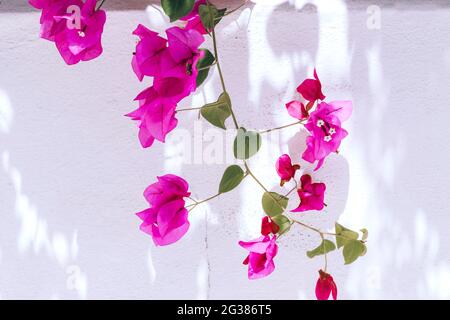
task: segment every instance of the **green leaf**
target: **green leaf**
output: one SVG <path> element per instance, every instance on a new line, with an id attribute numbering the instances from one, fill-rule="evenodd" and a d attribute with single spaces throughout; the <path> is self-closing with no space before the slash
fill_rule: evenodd
<path id="1" fill-rule="evenodd" d="M 321 244 L 316 248 L 306 253 L 309 258 L 312 258 L 319 255 L 323 255 L 324 254 L 332 251 L 336 249 L 336 246 L 332 241 L 328 240 L 323 240 Z"/>
<path id="2" fill-rule="evenodd" d="M 229 95 L 226 93 L 222 93 L 219 97 L 217 101 L 206 105 L 201 108 L 201 115 L 209 122 L 213 125 L 222 129 L 226 129 L 225 125 L 225 121 L 231 114 L 231 103 Z"/>
<path id="3" fill-rule="evenodd" d="M 240 166 L 236 165 L 232 165 L 227 168 L 224 173 L 220 183 L 219 189 L 219 193 L 225 193 L 230 191 L 237 187 L 241 182 L 244 178 L 245 176 L 244 172 Z"/>
<path id="4" fill-rule="evenodd" d="M 201 19 L 202 23 L 206 30 L 209 30 L 216 26 L 220 21 L 224 15 L 226 11 L 226 8 L 222 9 L 217 9 L 214 5 L 210 4 L 208 5 L 200 5 L 199 8 L 199 15 Z"/>
<path id="5" fill-rule="evenodd" d="M 365 254 L 366 249 L 365 248 L 365 244 L 358 240 L 349 240 L 344 246 L 343 253 L 345 264 L 350 264 L 356 260 L 359 257 L 364 254 Z"/>
<path id="6" fill-rule="evenodd" d="M 291 227 L 291 222 L 286 216 L 282 215 L 278 215 L 274 217 L 271 217 L 271 220 L 277 224 L 279 228 L 278 235 L 281 235 L 289 231 Z"/>
<path id="7" fill-rule="evenodd" d="M 209 73 L 211 65 L 215 62 L 215 58 L 211 52 L 207 49 L 201 49 L 199 50 L 204 52 L 203 57 L 198 61 L 197 65 L 198 73 L 196 81 L 196 84 L 197 88 L 203 84 L 203 83 L 206 79 Z M 201 69 L 203 70 L 198 70 Z"/>
<path id="8" fill-rule="evenodd" d="M 358 239 L 359 236 L 357 232 L 351 230 L 337 223 L 335 225 L 336 241 L 337 247 L 340 248 L 346 244 L 349 240 L 354 240 Z"/>
<path id="9" fill-rule="evenodd" d="M 239 128 L 237 134 L 237 135 L 234 141 L 233 149 L 235 158 L 239 159 L 244 160 L 248 159 L 254 155 L 258 152 L 261 146 L 261 138 L 260 134 L 254 131 L 248 131 L 244 128 Z"/>
<path id="10" fill-rule="evenodd" d="M 262 205 L 264 210 L 266 214 L 272 217 L 278 216 L 284 212 L 288 204 L 288 198 L 275 192 L 266 192 L 263 194 L 262 201 Z"/>
<path id="11" fill-rule="evenodd" d="M 171 22 L 173 22 L 185 16 L 191 12 L 194 6 L 195 2 L 195 0 L 161 0 L 161 5 L 163 9 L 167 16 L 169 16 Z"/>
<path id="12" fill-rule="evenodd" d="M 361 231 L 363 235 L 362 236 L 362 241 L 366 241 L 368 237 L 368 230 L 365 228 L 364 228 L 359 231 Z"/>

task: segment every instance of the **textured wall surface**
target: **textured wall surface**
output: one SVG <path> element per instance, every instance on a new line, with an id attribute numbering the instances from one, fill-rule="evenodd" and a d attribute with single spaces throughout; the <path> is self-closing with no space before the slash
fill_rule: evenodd
<path id="1" fill-rule="evenodd" d="M 0 298 L 163 298 L 267 298 L 312 299 L 321 257 L 309 261 L 304 252 L 320 243 L 317 235 L 297 228 L 281 241 L 274 274 L 260 281 L 248 281 L 242 261 L 246 253 L 237 244 L 238 240 L 257 237 L 261 215 L 260 190 L 252 180 L 246 179 L 240 188 L 192 211 L 192 226 L 187 236 L 171 247 L 154 248 L 150 238 L 138 230 L 139 220 L 132 214 L 147 207 L 141 192 L 159 175 L 169 172 L 185 176 L 198 200 L 213 194 L 230 155 L 219 132 L 190 112 L 179 114 L 179 127 L 168 136 L 168 142 L 143 151 L 139 145 L 134 124 L 122 116 L 136 107 L 132 100 L 149 82 L 139 83 L 129 66 L 136 39 L 130 33 L 139 22 L 163 31 L 164 21 L 148 1 L 107 1 L 108 19 L 103 38 L 104 53 L 98 60 L 67 67 L 52 43 L 38 39 L 39 13 L 22 1 L 2 0 L 0 8 Z M 449 225 L 450 127 L 448 123 L 450 94 L 450 1 L 318 1 L 281 1 L 279 6 L 260 4 L 248 7 L 223 20 L 218 31 L 224 73 L 238 118 L 247 128 L 264 129 L 292 122 L 283 106 L 294 97 L 295 87 L 317 67 L 328 100 L 353 99 L 355 113 L 345 126 L 350 133 L 338 155 L 331 156 L 314 176 L 328 184 L 326 210 L 298 215 L 303 221 L 331 230 L 336 219 L 352 228 L 367 227 L 370 232 L 368 255 L 347 267 L 338 252 L 329 255 L 329 269 L 338 285 L 340 298 L 450 298 L 450 246 Z M 265 142 L 260 153 L 249 162 L 267 186 L 277 190 L 274 162 L 279 154 L 289 151 L 297 162 L 304 147 L 305 133 L 296 126 Z M 216 98 L 221 88 L 215 71 L 198 93 L 182 102 L 182 107 L 199 106 Z M 210 158 L 212 144 L 228 153 Z M 372 21 L 378 7 L 381 21 Z"/>

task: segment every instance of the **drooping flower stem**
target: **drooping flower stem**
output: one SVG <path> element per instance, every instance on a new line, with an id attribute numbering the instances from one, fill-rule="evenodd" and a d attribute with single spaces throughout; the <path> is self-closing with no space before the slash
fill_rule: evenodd
<path id="1" fill-rule="evenodd" d="M 293 192 L 298 189 L 298 185 L 296 180 L 294 178 L 293 182 L 294 180 L 295 185 L 285 196 L 287 197 Z"/>
<path id="2" fill-rule="evenodd" d="M 322 237 L 326 236 L 324 235 L 333 236 L 338 236 L 343 238 L 347 240 L 355 240 L 344 235 L 328 232 L 324 232 L 314 227 L 301 222 L 290 217 L 290 219 L 292 222 L 300 225 L 319 234 Z"/>
<path id="3" fill-rule="evenodd" d="M 265 130 L 263 131 L 258 132 L 261 134 L 263 134 L 268 133 L 274 131 L 279 130 L 293 126 L 300 124 L 304 124 L 304 123 L 303 119 L 302 121 L 297 121 L 297 122 L 282 126 Z"/>
<path id="4" fill-rule="evenodd" d="M 253 173 L 249 167 L 246 161 L 244 159 L 244 165 L 248 174 L 256 181 L 254 182 L 257 182 L 265 192 L 269 192 L 268 190 L 259 180 Z"/>
<path id="5" fill-rule="evenodd" d="M 213 62 L 211 65 L 196 69 L 199 71 L 210 69 L 212 67 L 217 64 L 217 62 Z"/>

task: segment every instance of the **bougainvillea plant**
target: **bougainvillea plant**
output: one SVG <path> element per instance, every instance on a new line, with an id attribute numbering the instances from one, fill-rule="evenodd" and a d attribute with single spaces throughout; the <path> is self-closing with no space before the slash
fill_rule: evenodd
<path id="1" fill-rule="evenodd" d="M 256 176 L 249 166 L 248 160 L 258 152 L 261 146 L 261 135 L 293 126 L 302 126 L 307 130 L 306 147 L 302 155 L 303 160 L 315 165 L 315 171 L 320 169 L 329 155 L 338 151 L 342 141 L 349 133 L 341 126 L 352 115 L 352 103 L 348 101 L 336 101 L 326 102 L 318 72 L 314 69 L 313 78 L 304 80 L 297 89 L 299 99 L 286 103 L 286 111 L 296 122 L 262 131 L 248 130 L 240 125 L 227 90 L 220 62 L 216 27 L 222 19 L 236 11 L 245 4 L 233 9 L 219 8 L 208 0 L 161 0 L 161 6 L 174 25 L 166 30 L 165 35 L 159 34 L 139 24 L 133 32 L 138 41 L 132 58 L 131 67 L 140 82 L 147 77 L 152 78 L 152 85 L 137 95 L 138 108 L 126 115 L 137 123 L 139 143 L 145 148 L 151 147 L 156 140 L 164 143 L 167 136 L 178 124 L 177 113 L 184 111 L 199 111 L 204 120 L 221 129 L 237 131 L 232 152 L 241 165 L 231 165 L 223 173 L 217 193 L 203 200 L 192 198 L 188 183 L 182 178 L 172 174 L 160 175 L 156 181 L 145 189 L 144 196 L 150 207 L 136 214 L 142 221 L 141 230 L 151 236 L 155 245 L 160 246 L 170 245 L 182 238 L 190 230 L 189 215 L 197 207 L 235 189 L 247 177 L 253 179 L 261 188 L 261 209 L 266 213 L 261 222 L 261 237 L 248 241 L 240 241 L 239 245 L 248 252 L 242 264 L 248 266 L 248 279 L 260 279 L 274 272 L 279 240 L 295 225 L 317 233 L 321 240 L 317 247 L 305 253 L 309 257 L 324 256 L 324 267 L 320 270 L 315 290 L 317 299 L 326 300 L 330 297 L 337 300 L 337 286 L 332 277 L 328 272 L 327 253 L 341 248 L 345 264 L 351 264 L 366 253 L 367 230 L 353 231 L 336 222 L 334 232 L 326 232 L 303 222 L 295 215 L 299 212 L 321 211 L 325 206 L 326 183 L 318 181 L 310 174 L 306 174 L 299 163 L 294 163 L 288 154 L 281 155 L 274 165 L 274 174 L 278 173 L 281 188 L 291 185 L 284 193 L 271 192 Z M 41 37 L 54 42 L 66 63 L 72 64 L 93 59 L 102 53 L 101 37 L 106 18 L 105 12 L 100 9 L 104 1 L 86 0 L 30 0 L 31 4 L 42 11 L 41 21 Z M 215 101 L 200 107 L 179 109 L 178 104 L 201 86 L 213 68 L 217 70 L 222 88 L 222 92 Z M 299 203 L 288 213 L 287 206 L 294 191 L 298 193 Z M 202 47 L 206 37 L 212 38 L 212 51 Z"/>
<path id="2" fill-rule="evenodd" d="M 105 11 L 100 9 L 105 1 L 87 0 L 29 0 L 30 4 L 37 9 L 41 10 L 40 25 L 41 23 L 40 36 L 42 38 L 54 42 L 58 50 L 65 62 L 69 65 L 77 64 L 81 61 L 88 61 L 96 58 L 102 54 L 103 50 L 101 40 L 103 30 L 106 20 L 106 15 Z"/>

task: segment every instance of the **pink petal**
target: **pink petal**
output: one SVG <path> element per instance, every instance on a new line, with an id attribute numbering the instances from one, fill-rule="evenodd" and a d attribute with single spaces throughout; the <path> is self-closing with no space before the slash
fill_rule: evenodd
<path id="1" fill-rule="evenodd" d="M 289 115 L 296 119 L 301 120 L 305 119 L 308 115 L 305 109 L 305 107 L 303 103 L 299 101 L 295 101 L 295 100 L 286 104 L 287 112 L 288 110 Z"/>

